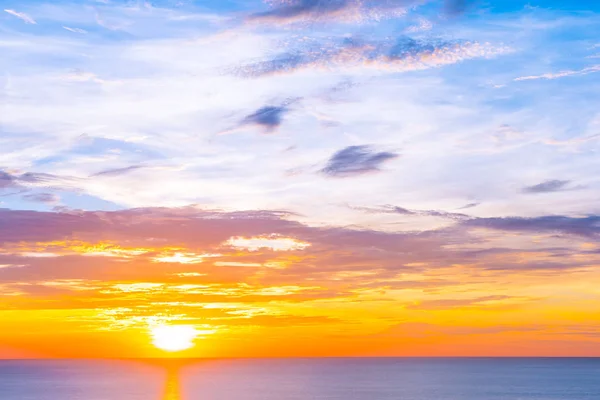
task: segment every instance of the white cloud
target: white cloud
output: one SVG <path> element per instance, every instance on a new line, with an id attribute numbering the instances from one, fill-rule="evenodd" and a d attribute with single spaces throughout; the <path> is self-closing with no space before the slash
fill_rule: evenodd
<path id="1" fill-rule="evenodd" d="M 37 22 L 31 17 L 25 13 L 16 11 L 11 9 L 5 9 L 4 11 L 20 19 L 26 23 L 31 24 L 37 24 Z"/>
<path id="2" fill-rule="evenodd" d="M 303 250 L 310 246 L 310 244 L 293 238 L 281 237 L 274 235 L 269 236 L 251 237 L 233 237 L 223 244 L 225 245 L 247 250 L 252 251 L 257 251 L 263 249 L 269 249 L 275 251 L 286 251 Z M 221 263 L 221 265 L 232 264 L 230 263 Z"/>
<path id="3" fill-rule="evenodd" d="M 203 255 L 199 255 L 187 253 L 182 253 L 179 252 L 171 254 L 166 254 L 153 258 L 154 262 L 168 263 L 193 264 L 201 263 L 205 260 Z"/>
<path id="4" fill-rule="evenodd" d="M 263 266 L 263 264 L 257 263 L 251 263 L 237 262 L 232 261 L 228 262 L 215 262 L 215 266 L 224 267 L 259 267 Z"/>
<path id="5" fill-rule="evenodd" d="M 67 26 L 63 26 L 64 29 L 74 33 L 85 34 L 89 33 L 86 30 L 78 28 L 72 28 Z"/>
<path id="6" fill-rule="evenodd" d="M 26 265 L 16 264 L 0 264 L 0 269 L 16 268 L 20 268 L 25 266 Z"/>
<path id="7" fill-rule="evenodd" d="M 54 258 L 59 257 L 62 255 L 60 254 L 48 252 L 23 252 L 18 254 L 19 256 L 29 258 Z"/>
<path id="8" fill-rule="evenodd" d="M 566 77 L 574 76 L 585 75 L 593 73 L 600 72 L 600 65 L 595 65 L 579 70 L 568 70 L 562 71 L 555 73 L 548 73 L 540 75 L 526 76 L 520 77 L 513 79 L 516 81 L 523 81 L 543 79 L 551 80 Z"/>

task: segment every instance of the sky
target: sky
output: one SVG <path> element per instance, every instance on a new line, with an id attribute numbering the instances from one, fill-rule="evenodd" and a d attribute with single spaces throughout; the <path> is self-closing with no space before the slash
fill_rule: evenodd
<path id="1" fill-rule="evenodd" d="M 382 0 L 28 1 L 4 0 L 0 12 L 0 358 L 53 357 L 506 356 L 600 356 L 600 156 L 600 4 L 591 1 L 523 0 Z M 153 345 L 152 334 L 164 326 L 183 326 L 193 331 L 193 348 L 168 353 Z"/>

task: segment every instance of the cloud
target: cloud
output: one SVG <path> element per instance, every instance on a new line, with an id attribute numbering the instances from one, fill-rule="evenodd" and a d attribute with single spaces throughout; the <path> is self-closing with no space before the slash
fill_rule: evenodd
<path id="1" fill-rule="evenodd" d="M 15 188 L 13 187 L 18 186 L 16 177 L 13 176 L 13 175 L 6 172 L 0 170 L 0 189 L 11 188 Z"/>
<path id="2" fill-rule="evenodd" d="M 543 143 L 553 146 L 570 147 L 575 148 L 581 145 L 586 144 L 590 142 L 598 141 L 600 138 L 600 134 L 594 134 L 587 136 L 581 137 L 577 137 L 570 139 L 563 140 L 547 139 L 543 140 Z"/>
<path id="3" fill-rule="evenodd" d="M 91 175 L 92 177 L 105 176 L 111 177 L 123 175 L 128 173 L 145 167 L 137 165 L 136 165 L 132 166 L 106 170 Z"/>
<path id="4" fill-rule="evenodd" d="M 0 210 L 0 264 L 21 267 L 0 269 L 2 308 L 17 310 L 15 320 L 3 320 L 2 327 L 25 332 L 34 318 L 55 324 L 69 337 L 72 329 L 110 329 L 115 322 L 137 324 L 143 317 L 164 316 L 221 326 L 226 343 L 235 323 L 249 326 L 244 340 L 252 344 L 254 331 L 268 340 L 291 332 L 261 331 L 259 324 L 302 324 L 302 317 L 285 314 L 303 313 L 321 323 L 323 316 L 356 319 L 356 315 L 373 315 L 356 328 L 365 334 L 406 318 L 427 320 L 429 313 L 402 307 L 430 308 L 443 320 L 459 320 L 482 329 L 508 316 L 474 310 L 466 301 L 511 303 L 510 299 L 481 301 L 488 295 L 552 297 L 534 306 L 550 316 L 556 304 L 592 312 L 598 290 L 593 284 L 600 258 L 594 226 L 568 220 L 552 224 L 529 217 L 550 212 L 567 219 L 595 211 L 594 190 L 572 192 L 575 196 L 543 196 L 541 204 L 499 183 L 525 176 L 543 177 L 543 167 L 552 165 L 553 177 L 594 182 L 595 141 L 579 147 L 576 155 L 542 144 L 544 138 L 594 137 L 598 130 L 593 87 L 569 87 L 556 97 L 518 89 L 519 84 L 492 90 L 492 85 L 524 74 L 519 68 L 552 59 L 564 69 L 577 70 L 577 59 L 554 28 L 538 29 L 542 24 L 569 28 L 561 22 L 541 21 L 533 13 L 483 14 L 458 24 L 434 16 L 437 3 L 411 10 L 410 19 L 363 26 L 334 24 L 352 19 L 351 8 L 273 17 L 273 21 L 319 21 L 305 30 L 258 25 L 230 29 L 249 4 L 218 9 L 219 23 L 187 13 L 195 5 L 147 10 L 112 2 L 101 7 L 106 19 L 126 28 L 119 32 L 90 28 L 90 35 L 62 28 L 95 26 L 88 3 L 27 4 L 27 13 L 43 16 L 43 37 L 32 37 L 10 29 L 1 42 L 8 75 L 0 77 L 3 106 L 0 164 L 6 168 L 0 179 L 3 194 L 28 189 L 27 195 L 56 192 L 46 186 L 76 186 L 85 196 L 64 195 L 62 213 Z M 308 173 L 284 177 L 285 170 L 314 171 L 330 165 L 334 177 L 390 169 L 372 179 L 316 179 Z M 475 61 L 438 70 L 425 70 L 506 52 L 500 40 L 524 50 L 502 63 Z M 216 131 L 242 124 L 245 131 L 284 131 L 285 135 L 242 135 L 206 142 Z M 327 341 L 322 349 L 338 349 L 326 340 L 337 333 L 353 336 L 349 324 L 300 333 Z M 577 44 L 588 45 L 590 20 L 569 15 Z M 432 30 L 411 38 L 397 36 L 421 16 L 435 23 Z M 364 157 L 336 160 L 333 153 L 352 144 L 372 144 Z M 524 133 L 510 138 L 510 146 L 496 146 L 489 136 L 505 124 Z M 1 207 L 48 209 L 17 196 L 3 199 Z M 244 79 L 222 72 L 226 66 L 251 66 L 249 74 L 263 79 Z M 475 199 L 485 202 L 477 211 L 479 220 L 455 208 Z M 276 100 L 302 95 L 302 113 Z M 226 212 L 216 210 L 290 209 L 303 215 L 269 212 Z M 198 202 L 202 207 L 120 209 L 124 207 L 171 206 Z M 370 347 L 398 349 L 403 343 L 368 341 Z M 527 311 L 511 310 L 511 320 L 527 320 Z M 360 213 L 342 206 L 350 201 L 364 206 Z M 397 164 L 383 165 L 402 151 L 407 153 Z M 27 31 L 29 27 L 5 13 L 7 20 Z M 136 283 L 150 284 L 135 291 L 122 291 Z M 385 11 L 384 2 L 363 2 Z M 499 223 L 499 215 L 509 216 L 513 223 Z M 87 71 L 66 76 L 69 70 L 81 67 Z M 581 89 L 590 93 L 579 104 Z M 488 348 L 501 348 L 493 337 Z M 377 16 L 363 12 L 360 21 Z M 465 347 L 454 337 L 457 352 Z M 37 333 L 30 340 L 46 343 Z M 322 121 L 335 121 L 325 131 Z M 385 315 L 376 313 L 388 303 Z M 129 313 L 116 310 L 131 305 Z M 539 184 L 535 179 L 520 186 Z"/>
<path id="5" fill-rule="evenodd" d="M 437 310 L 459 308 L 477 308 L 496 307 L 499 305 L 505 305 L 503 302 L 507 300 L 511 300 L 515 299 L 514 297 L 505 295 L 492 295 L 469 299 L 447 299 L 427 300 L 419 302 L 415 304 L 409 305 L 406 307 L 407 309 L 424 310 Z"/>
<path id="6" fill-rule="evenodd" d="M 285 106 L 266 106 L 245 117 L 241 123 L 244 125 L 253 124 L 262 127 L 266 133 L 271 133 L 277 129 L 281 125 L 283 117 L 288 110 Z"/>
<path id="7" fill-rule="evenodd" d="M 450 15 L 457 15 L 465 13 L 469 8 L 471 6 L 475 3 L 475 0 L 447 0 L 445 3 L 445 12 Z"/>
<path id="8" fill-rule="evenodd" d="M 50 187 L 62 189 L 69 189 L 61 186 L 72 181 L 72 178 L 58 176 L 58 175 L 43 173 L 35 173 L 29 172 L 21 174 L 10 173 L 5 171 L 0 170 L 0 190 L 5 189 L 21 189 L 19 193 L 24 192 L 37 187 Z M 35 201 L 35 195 L 31 195 L 31 198 L 25 196 L 24 199 Z M 43 197 L 42 194 L 39 195 Z"/>
<path id="9" fill-rule="evenodd" d="M 427 19 L 423 18 L 419 18 L 416 25 L 411 26 L 407 28 L 405 32 L 410 33 L 415 33 L 432 30 L 431 29 L 433 28 L 433 23 Z"/>
<path id="10" fill-rule="evenodd" d="M 252 22 L 286 24 L 302 22 L 330 22 L 334 21 L 356 23 L 368 20 L 379 20 L 395 18 L 404 15 L 407 7 L 417 2 L 409 0 L 286 0 L 268 0 L 268 4 L 272 6 L 270 10 L 253 14 L 247 19 Z"/>
<path id="11" fill-rule="evenodd" d="M 117 31 L 123 29 L 130 23 L 122 20 L 117 23 L 111 20 L 107 20 L 104 15 L 99 8 L 95 7 L 94 6 L 96 23 L 100 26 L 109 30 Z"/>
<path id="12" fill-rule="evenodd" d="M 240 66 L 233 69 L 233 73 L 245 77 L 255 78 L 269 75 L 288 74 L 307 69 L 334 71 L 365 68 L 391 72 L 403 72 L 428 69 L 456 63 L 469 59 L 478 58 L 487 58 L 508 52 L 508 48 L 485 43 L 462 41 L 450 41 L 439 39 L 415 39 L 408 37 L 400 37 L 395 40 L 369 41 L 353 38 L 346 38 L 342 40 L 332 39 L 326 42 L 305 40 L 301 43 L 300 48 L 293 48 L 268 60 Z"/>
<path id="13" fill-rule="evenodd" d="M 565 187 L 571 182 L 567 180 L 549 180 L 539 184 L 523 188 L 522 191 L 525 193 L 529 193 L 533 194 L 540 193 L 545 193 L 569 190 Z"/>
<path id="14" fill-rule="evenodd" d="M 40 173 L 28 172 L 17 176 L 17 180 L 20 182 L 34 184 L 43 184 L 63 181 L 69 179 L 67 178 L 61 177 L 57 175 L 45 173 Z"/>
<path id="15" fill-rule="evenodd" d="M 86 30 L 78 28 L 72 28 L 67 26 L 63 26 L 63 29 L 67 30 L 74 33 L 85 34 L 89 33 Z"/>
<path id="16" fill-rule="evenodd" d="M 312 226 L 291 220 L 291 214 L 269 211 L 223 212 L 184 207 L 134 209 L 106 212 L 97 211 L 41 212 L 0 209 L 0 265 L 13 267 L 0 268 L 0 296 L 5 307 L 23 310 L 38 309 L 60 309 L 71 310 L 98 308 L 98 314 L 106 313 L 108 319 L 97 322 L 99 327 L 116 324 L 132 325 L 143 323 L 142 317 L 176 312 L 175 319 L 197 320 L 231 329 L 240 324 L 259 325 L 264 315 L 281 315 L 300 302 L 310 308 L 312 316 L 337 317 L 331 310 L 353 302 L 353 307 L 374 300 L 379 308 L 384 300 L 406 305 L 400 310 L 448 310 L 462 308 L 494 311 L 518 308 L 519 304 L 537 297 L 526 283 L 518 281 L 504 291 L 489 294 L 489 284 L 514 279 L 514 269 L 519 268 L 519 278 L 527 279 L 528 273 L 540 270 L 531 278 L 541 285 L 540 279 L 559 279 L 562 286 L 576 265 L 589 265 L 600 260 L 599 255 L 585 253 L 585 260 L 570 258 L 583 255 L 578 242 L 569 250 L 544 251 L 539 245 L 529 253 L 513 248 L 474 254 L 460 247 L 481 243 L 466 235 L 463 224 L 433 231 L 384 232 L 375 230 L 326 226 Z M 556 265 L 549 274 L 548 258 Z M 327 301 L 331 307 L 319 307 L 320 301 Z"/>
<path id="17" fill-rule="evenodd" d="M 567 70 L 556 73 L 548 73 L 540 75 L 528 76 L 519 77 L 514 79 L 514 81 L 521 81 L 536 80 L 541 79 L 552 80 L 561 78 L 565 77 L 587 75 L 593 73 L 600 72 L 600 65 L 595 65 L 579 70 Z"/>
<path id="18" fill-rule="evenodd" d="M 285 219 L 293 214 L 284 212 L 270 211 L 240 212 L 223 213 L 215 211 L 207 211 L 192 207 L 182 208 L 163 208 L 131 209 L 120 212 L 92 212 L 78 211 L 55 213 L 47 213 L 31 211 L 15 211 L 0 209 L 0 217 L 5 223 L 0 230 L 0 243 L 32 239 L 41 242 L 58 238 L 65 235 L 70 236 L 75 230 L 82 234 L 108 231 L 117 236 L 148 237 L 148 228 L 163 226 L 166 230 L 159 235 L 166 235 L 179 241 L 189 235 L 194 236 L 196 231 L 197 237 L 203 244 L 218 245 L 235 236 L 254 237 L 284 232 L 294 232 L 294 228 L 302 225 Z M 195 221 L 190 231 L 180 234 L 173 230 L 176 221 L 189 223 Z M 7 226 L 18 227 L 20 232 L 7 230 Z"/>
<path id="19" fill-rule="evenodd" d="M 320 22 L 325 23 L 337 22 L 348 23 L 359 23 L 369 21 L 379 21 L 397 18 L 404 16 L 410 8 L 427 2 L 423 0 L 264 0 L 270 6 L 269 10 L 252 14 L 248 19 L 251 22 L 279 24 L 310 23 Z M 475 2 L 471 0 L 445 0 L 444 5 L 444 13 L 451 15 L 456 15 L 464 13 Z"/>
<path id="20" fill-rule="evenodd" d="M 425 338 L 435 336 L 457 335 L 461 336 L 468 335 L 491 335 L 509 332 L 532 332 L 545 330 L 547 327 L 539 325 L 506 325 L 494 324 L 494 326 L 471 326 L 449 325 L 441 325 L 425 323 L 409 322 L 394 325 L 381 332 L 372 336 L 380 338 L 406 338 L 404 339 Z"/>
<path id="21" fill-rule="evenodd" d="M 22 196 L 23 199 L 28 201 L 51 204 L 56 203 L 61 199 L 56 194 L 50 193 L 36 193 L 32 194 L 27 194 Z"/>
<path id="22" fill-rule="evenodd" d="M 303 250 L 310 246 L 311 244 L 296 240 L 293 238 L 280 237 L 276 235 L 269 235 L 265 236 L 248 238 L 242 237 L 233 237 L 228 240 L 226 244 L 235 248 L 245 249 L 249 251 L 258 251 L 261 249 L 270 249 L 274 251 L 282 251 Z"/>
<path id="23" fill-rule="evenodd" d="M 11 9 L 5 9 L 4 11 L 20 19 L 26 23 L 29 24 L 37 24 L 37 22 L 31 17 L 25 13 L 16 11 Z"/>
<path id="24" fill-rule="evenodd" d="M 265 133 L 273 133 L 283 124 L 283 118 L 290 110 L 290 106 L 302 99 L 293 97 L 287 99 L 279 105 L 266 105 L 246 116 L 234 127 L 220 132 L 221 135 L 226 134 L 238 132 L 243 126 L 255 126 L 261 129 Z"/>
<path id="25" fill-rule="evenodd" d="M 469 220 L 462 222 L 463 226 L 516 232 L 550 233 L 561 234 L 565 234 L 588 237 L 596 237 L 600 236 L 600 216 L 596 215 L 585 217 L 551 216 L 545 216 L 529 218 L 519 217 L 505 217 L 481 218 Z"/>
<path id="26" fill-rule="evenodd" d="M 207 282 L 246 282 L 247 274 L 254 274 L 253 268 L 225 268 L 224 265 L 261 265 L 256 268 L 275 284 L 297 285 L 306 282 L 313 286 L 315 277 L 329 281 L 328 275 L 346 271 L 346 284 L 365 285 L 372 279 L 383 279 L 379 286 L 389 285 L 398 268 L 398 256 L 403 254 L 401 264 L 447 257 L 440 253 L 447 240 L 445 234 L 390 233 L 329 227 L 311 227 L 289 219 L 289 214 L 277 212 L 244 212 L 224 213 L 189 207 L 179 209 L 133 209 L 110 212 L 45 212 L 0 210 L 0 264 L 28 264 L 22 271 L 0 271 L 0 280 L 40 279 L 125 279 L 133 277 L 137 280 L 170 279 L 176 274 L 193 272 L 201 275 L 178 276 L 190 283 Z M 351 272 L 376 270 L 376 274 L 368 274 L 369 280 Z M 33 257 L 44 254 L 49 257 Z M 79 268 L 84 262 L 87 268 Z M 123 268 L 126 262 L 131 267 Z"/>
<path id="27" fill-rule="evenodd" d="M 384 163 L 390 160 L 396 159 L 400 155 L 390 152 L 378 152 L 365 144 L 360 146 L 349 146 L 335 153 L 330 159 L 325 167 L 320 171 L 324 174 L 333 177 L 346 177 L 359 175 L 379 171 L 379 167 Z"/>
<path id="28" fill-rule="evenodd" d="M 391 205 L 385 205 L 377 207 L 352 207 L 350 208 L 368 213 L 395 214 L 428 217 L 437 217 L 460 220 L 472 218 L 469 215 L 461 213 L 457 213 L 435 210 L 421 210 L 407 209 L 402 207 Z"/>

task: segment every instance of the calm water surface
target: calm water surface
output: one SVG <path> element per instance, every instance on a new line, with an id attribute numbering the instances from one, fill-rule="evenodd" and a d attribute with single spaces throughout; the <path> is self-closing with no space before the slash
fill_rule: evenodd
<path id="1" fill-rule="evenodd" d="M 342 400 L 600 400 L 600 359 L 301 359 L 287 360 L 213 360 L 182 364 L 172 362 L 167 365 L 136 361 L 0 361 L 0 400 L 277 400 L 302 400 L 317 399 Z"/>

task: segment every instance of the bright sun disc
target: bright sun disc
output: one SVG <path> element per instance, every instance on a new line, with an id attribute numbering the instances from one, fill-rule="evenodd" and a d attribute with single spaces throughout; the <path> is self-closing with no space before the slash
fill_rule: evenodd
<path id="1" fill-rule="evenodd" d="M 194 346 L 194 339 L 197 337 L 198 333 L 194 327 L 182 325 L 164 325 L 151 328 L 152 341 L 155 346 L 160 349 L 171 352 L 175 352 L 188 349 Z"/>

